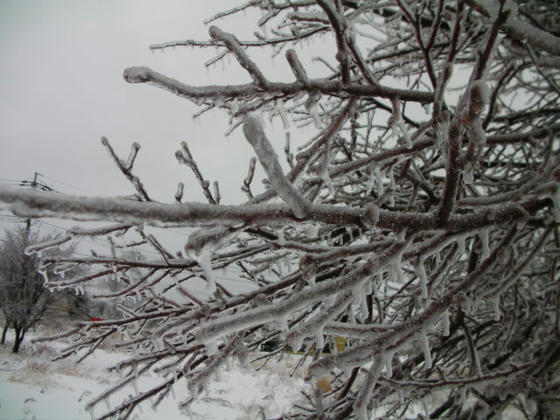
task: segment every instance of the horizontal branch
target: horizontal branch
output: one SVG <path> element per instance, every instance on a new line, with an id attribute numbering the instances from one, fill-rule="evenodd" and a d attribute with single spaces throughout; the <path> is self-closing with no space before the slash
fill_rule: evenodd
<path id="1" fill-rule="evenodd" d="M 299 41 L 303 38 L 306 38 L 319 33 L 328 31 L 330 27 L 324 26 L 326 27 L 318 27 L 296 34 L 298 35 L 285 36 L 263 40 L 238 40 L 239 44 L 246 48 L 253 47 L 261 47 L 287 43 L 295 41 Z M 198 47 L 202 48 L 207 47 L 221 47 L 225 46 L 221 42 L 212 40 L 206 41 L 201 41 L 188 39 L 184 40 L 171 41 L 150 45 L 149 47 L 151 51 L 169 48 L 180 47 Z"/>
<path id="2" fill-rule="evenodd" d="M 11 203 L 10 209 L 14 214 L 24 217 L 58 217 L 77 220 L 96 220 L 103 221 L 112 220 L 121 222 L 138 224 L 145 223 L 155 226 L 201 226 L 210 224 L 258 226 L 273 223 L 302 222 L 311 220 L 333 225 L 353 226 L 362 226 L 366 216 L 366 209 L 354 208 L 320 204 L 312 205 L 307 216 L 300 219 L 295 218 L 288 206 L 280 204 L 249 204 L 234 206 L 216 205 L 196 203 L 170 204 L 150 202 L 139 202 L 116 198 L 83 197 L 37 191 L 22 190 L 8 187 L 0 187 L 0 202 Z M 512 222 L 518 220 L 525 220 L 528 213 L 532 214 L 541 209 L 552 205 L 552 200 L 531 196 L 515 204 L 507 205 L 462 215 L 452 215 L 444 226 L 440 224 L 432 213 L 402 212 L 380 209 L 378 227 L 398 230 L 409 228 L 415 231 L 444 229 L 456 231 Z"/>
<path id="3" fill-rule="evenodd" d="M 339 95 L 343 94 L 360 97 L 370 97 L 395 98 L 405 101 L 428 103 L 433 100 L 433 94 L 429 92 L 397 89 L 378 85 L 374 86 L 351 83 L 344 85 L 338 81 L 333 81 L 326 79 L 311 79 L 305 84 L 298 81 L 292 83 L 268 82 L 266 90 L 254 83 L 237 85 L 211 85 L 199 87 L 190 86 L 145 67 L 131 67 L 124 70 L 124 79 L 130 83 L 149 83 L 169 91 L 178 96 L 190 99 L 206 99 L 245 97 L 252 97 L 271 94 L 294 95 L 303 92 L 319 92 L 329 95 Z"/>
<path id="4" fill-rule="evenodd" d="M 400 388 L 426 388 L 430 389 L 439 388 L 453 388 L 471 384 L 475 384 L 479 385 L 488 382 L 493 382 L 502 381 L 506 378 L 516 375 L 520 372 L 528 369 L 533 366 L 533 363 L 527 363 L 518 367 L 514 367 L 508 371 L 491 373 L 486 375 L 467 378 L 461 378 L 445 379 L 441 380 L 437 379 L 422 381 L 399 381 L 389 378 L 381 378 L 380 383 L 387 383 L 388 385 Z"/>
<path id="5" fill-rule="evenodd" d="M 95 257 L 61 257 L 57 256 L 51 257 L 46 256 L 41 260 L 47 263 L 68 263 L 94 265 L 117 265 L 123 267 L 148 268 L 159 269 L 180 269 L 192 268 L 197 265 L 194 260 L 190 259 L 168 260 L 167 262 L 163 262 L 160 260 L 153 260 L 139 261 L 115 258 Z"/>
<path id="6" fill-rule="evenodd" d="M 509 134 L 499 134 L 488 136 L 487 141 L 487 145 L 506 144 L 511 144 L 515 143 L 528 141 L 531 139 L 535 139 L 544 137 L 556 132 L 560 131 L 560 123 L 556 123 L 551 125 L 525 132 L 518 133 L 516 132 Z"/>

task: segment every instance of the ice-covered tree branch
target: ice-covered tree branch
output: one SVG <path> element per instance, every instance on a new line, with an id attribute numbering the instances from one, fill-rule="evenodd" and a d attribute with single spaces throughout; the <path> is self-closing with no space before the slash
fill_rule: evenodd
<path id="1" fill-rule="evenodd" d="M 232 359 L 246 360 L 248 355 L 268 362 L 290 350 L 314 356 L 308 369 L 306 398 L 294 404 L 289 418 L 368 418 L 376 408 L 387 419 L 418 417 L 449 418 L 496 417 L 522 400 L 529 417 L 550 418 L 549 396 L 556 388 L 560 370 L 558 261 L 560 208 L 558 57 L 558 24 L 549 1 L 533 0 L 492 2 L 480 0 L 446 2 L 441 0 L 368 2 L 353 0 L 249 0 L 209 19 L 213 22 L 254 8 L 257 14 L 255 38 L 245 40 L 212 26 L 209 40 L 186 40 L 154 45 L 154 49 L 182 46 L 219 50 L 202 68 L 232 55 L 250 77 L 250 83 L 193 86 L 144 67 L 129 67 L 123 74 L 128 83 L 149 83 L 193 102 L 201 109 L 194 115 L 202 121 L 207 110 L 223 111 L 231 133 L 240 126 L 256 157 L 246 156 L 236 176 L 248 201 L 235 205 L 220 201 L 220 190 L 206 179 L 186 144 L 181 145 L 176 159 L 191 169 L 207 200 L 194 203 L 181 182 L 169 202 L 158 202 L 149 197 L 132 171 L 139 146 L 133 144 L 128 160 L 120 159 L 107 140 L 104 144 L 123 175 L 131 181 L 140 200 L 105 197 L 81 197 L 0 187 L 0 202 L 20 217 L 61 217 L 81 221 L 107 221 L 107 226 L 73 228 L 63 237 L 28 250 L 33 253 L 73 244 L 85 237 L 108 242 L 109 253 L 86 256 L 44 256 L 41 267 L 49 287 L 90 291 L 97 299 L 114 301 L 119 315 L 99 322 L 79 322 L 71 331 L 52 339 L 72 339 L 60 357 L 87 356 L 102 343 L 111 342 L 131 355 L 113 369 L 123 371 L 123 379 L 91 402 L 96 406 L 118 391 L 130 390 L 132 396 L 99 416 L 128 415 L 151 396 L 157 403 L 173 389 L 181 390 L 185 408 Z M 270 49 L 274 57 L 284 53 L 292 82 L 277 82 L 254 51 Z M 177 250 L 151 228 L 191 228 Z M 134 390 L 137 375 L 161 375 L 159 384 L 151 389 Z M 276 151 L 283 148 L 288 167 L 285 171 Z M 264 169 L 267 179 L 257 183 L 258 164 Z M 209 286 L 203 295 L 195 289 L 202 280 Z M 81 266 L 88 271 L 65 276 Z M 283 136 L 274 135 L 280 123 Z"/>
<path id="2" fill-rule="evenodd" d="M 353 96 L 391 98 L 396 97 L 413 102 L 426 103 L 432 99 L 432 93 L 422 91 L 404 90 L 382 86 L 363 85 L 358 83 L 343 85 L 339 82 L 322 79 L 310 79 L 306 85 L 299 82 L 294 83 L 268 82 L 266 90 L 255 84 L 212 86 L 195 87 L 190 86 L 145 67 L 132 67 L 125 70 L 124 75 L 125 80 L 130 83 L 149 83 L 169 91 L 176 95 L 195 101 L 202 99 L 216 99 L 220 97 L 235 98 L 241 99 L 250 97 L 261 96 L 265 93 L 284 95 L 296 95 L 301 92 L 310 92 L 317 91 L 327 95 L 337 96 L 344 94 Z"/>

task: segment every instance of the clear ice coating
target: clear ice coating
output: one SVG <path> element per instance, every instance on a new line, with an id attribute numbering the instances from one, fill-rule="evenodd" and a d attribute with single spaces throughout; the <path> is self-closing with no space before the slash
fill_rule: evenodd
<path id="1" fill-rule="evenodd" d="M 267 174 L 269 182 L 278 195 L 282 198 L 298 218 L 303 218 L 307 214 L 309 205 L 298 190 L 287 180 L 279 163 L 278 157 L 267 137 L 264 131 L 263 125 L 258 116 L 250 115 L 245 118 L 243 126 L 243 131 L 246 138 L 252 146 L 262 166 Z"/>
<path id="2" fill-rule="evenodd" d="M 489 228 L 482 228 L 479 233 L 482 246 L 482 258 L 485 259 L 489 257 L 490 256 L 489 235 Z"/>
<path id="3" fill-rule="evenodd" d="M 446 309 L 443 313 L 440 319 L 441 326 L 442 330 L 442 335 L 447 337 L 450 333 L 450 314 L 448 309 Z"/>
<path id="4" fill-rule="evenodd" d="M 416 273 L 420 283 L 421 293 L 421 295 L 423 299 L 427 299 L 428 297 L 428 289 L 427 284 L 428 282 L 426 273 L 423 260 L 420 259 L 416 264 L 414 268 L 415 268 Z"/>
<path id="5" fill-rule="evenodd" d="M 185 250 L 188 256 L 197 262 L 202 269 L 206 278 L 208 291 L 213 293 L 216 289 L 215 275 L 212 266 L 212 255 L 214 251 L 220 247 L 223 243 L 237 235 L 237 229 L 229 227 L 217 227 L 215 228 L 203 228 L 191 233 L 185 246 Z"/>
<path id="6" fill-rule="evenodd" d="M 427 369 L 431 369 L 432 365 L 432 361 L 430 345 L 428 337 L 426 332 L 424 331 L 419 334 L 418 338 L 418 342 L 423 353 L 424 354 L 425 366 Z"/>

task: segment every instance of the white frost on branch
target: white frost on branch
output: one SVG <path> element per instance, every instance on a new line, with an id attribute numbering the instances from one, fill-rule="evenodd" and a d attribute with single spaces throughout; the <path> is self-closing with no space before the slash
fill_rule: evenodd
<path id="1" fill-rule="evenodd" d="M 368 408 L 367 407 L 371 398 L 373 391 L 381 373 L 382 361 L 382 357 L 377 357 L 374 361 L 367 374 L 363 384 L 354 403 L 354 408 L 356 415 L 359 420 L 369 420 Z"/>
<path id="2" fill-rule="evenodd" d="M 324 301 L 342 292 L 351 290 L 374 272 L 392 263 L 397 256 L 400 260 L 403 250 L 409 242 L 401 243 L 396 243 L 381 255 L 373 257 L 364 263 L 356 267 L 347 274 L 339 277 L 321 282 L 312 287 L 308 287 L 282 301 L 265 304 L 243 312 L 233 314 L 226 318 L 213 319 L 201 324 L 195 333 L 197 341 L 203 344 L 233 332 L 253 327 L 271 321 L 276 321 L 315 302 Z"/>
<path id="3" fill-rule="evenodd" d="M 384 194 L 384 190 L 383 177 L 380 169 L 379 166 L 375 166 L 374 170 L 373 170 L 376 183 L 378 190 L 378 195 L 380 196 Z"/>
<path id="4" fill-rule="evenodd" d="M 267 175 L 272 187 L 293 211 L 296 217 L 301 218 L 305 217 L 309 210 L 310 205 L 289 181 L 285 177 L 279 162 L 277 155 L 265 134 L 262 124 L 258 117 L 251 115 L 246 117 L 243 127 L 245 136 L 254 149 L 257 156 Z"/>
<path id="5" fill-rule="evenodd" d="M 472 185 L 474 181 L 473 167 L 471 163 L 467 162 L 463 170 L 463 179 L 464 183 L 468 185 Z"/>
<path id="6" fill-rule="evenodd" d="M 280 116 L 283 126 L 283 127 L 285 131 L 289 131 L 290 129 L 290 121 L 286 111 L 282 102 L 280 100 L 276 105 L 276 110 Z"/>
<path id="7" fill-rule="evenodd" d="M 40 252 L 48 249 L 57 247 L 71 240 L 73 236 L 69 235 L 65 235 L 59 238 L 50 240 L 32 245 L 26 247 L 24 251 L 26 255 L 30 255 L 34 253 Z"/>
<path id="8" fill-rule="evenodd" d="M 482 246 L 482 259 L 486 259 L 490 256 L 489 235 L 489 229 L 487 228 L 482 228 L 479 233 Z"/>
<path id="9" fill-rule="evenodd" d="M 371 203 L 366 206 L 366 209 L 363 217 L 364 223 L 368 225 L 372 228 L 376 226 L 378 224 L 379 220 L 379 208 L 375 203 Z"/>
<path id="10" fill-rule="evenodd" d="M 502 314 L 500 308 L 500 295 L 495 295 L 491 300 L 494 314 L 494 319 L 495 321 L 499 321 L 501 317 Z"/>
<path id="11" fill-rule="evenodd" d="M 213 253 L 225 242 L 234 238 L 237 234 L 237 229 L 228 227 L 219 227 L 211 229 L 203 228 L 190 234 L 185 247 L 186 254 L 198 263 L 202 269 L 206 278 L 208 291 L 212 294 L 216 289 L 215 277 L 211 262 Z"/>
<path id="12" fill-rule="evenodd" d="M 323 329 L 324 325 L 345 310 L 352 300 L 352 292 L 347 292 L 345 293 L 340 293 L 333 304 L 329 305 L 321 305 L 320 310 L 308 320 L 303 321 L 290 330 L 287 336 L 288 341 L 292 350 L 299 351 L 302 343 L 305 338 L 315 335 L 314 337 L 323 336 Z M 318 342 L 316 348 L 319 349 L 323 347 Z"/>
<path id="13" fill-rule="evenodd" d="M 432 367 L 432 361 L 430 345 L 428 336 L 426 331 L 422 331 L 418 336 L 418 342 L 423 353 L 424 354 L 425 366 L 426 369 L 431 369 Z"/>
<path id="14" fill-rule="evenodd" d="M 421 296 L 423 300 L 428 298 L 427 276 L 424 265 L 424 261 L 420 259 L 421 260 L 418 260 L 415 266 L 414 266 L 416 274 L 419 280 L 421 292 Z"/>
<path id="15" fill-rule="evenodd" d="M 442 314 L 440 320 L 442 331 L 442 335 L 446 337 L 449 336 L 450 332 L 450 316 L 449 309 L 446 309 Z"/>
<path id="16" fill-rule="evenodd" d="M 392 108 L 392 113 L 388 121 L 388 125 L 391 129 L 395 137 L 399 138 L 399 130 L 402 135 L 404 140 L 405 145 L 409 150 L 413 146 L 411 137 L 406 127 L 404 120 L 403 120 L 399 101 L 395 98 L 391 98 Z"/>
<path id="17" fill-rule="evenodd" d="M 556 189 L 552 196 L 552 198 L 554 206 L 553 213 L 554 211 L 554 219 L 556 223 L 560 223 L 560 184 L 556 184 Z"/>

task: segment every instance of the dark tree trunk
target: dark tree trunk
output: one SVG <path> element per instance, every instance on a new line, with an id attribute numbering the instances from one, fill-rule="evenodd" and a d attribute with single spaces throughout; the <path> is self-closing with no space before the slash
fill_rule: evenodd
<path id="1" fill-rule="evenodd" d="M 7 320 L 3 330 L 1 338 L 0 344 L 4 345 L 5 344 L 5 340 L 10 324 Z"/>
<path id="2" fill-rule="evenodd" d="M 14 344 L 12 349 L 12 353 L 18 353 L 25 334 L 25 329 L 21 327 L 15 327 L 15 335 Z"/>

